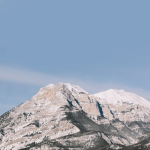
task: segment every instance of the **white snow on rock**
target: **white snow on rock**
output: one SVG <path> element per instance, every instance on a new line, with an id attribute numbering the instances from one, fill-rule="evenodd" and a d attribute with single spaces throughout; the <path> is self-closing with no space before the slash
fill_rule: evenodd
<path id="1" fill-rule="evenodd" d="M 149 107 L 150 109 L 150 102 L 147 100 L 133 93 L 127 92 L 123 90 L 109 89 L 111 90 L 109 90 L 102 92 L 94 94 L 94 96 L 105 99 L 106 100 L 108 104 L 120 104 L 122 105 L 124 103 L 134 104 L 138 104 L 142 106 Z"/>
<path id="2" fill-rule="evenodd" d="M 50 84 L 45 87 L 51 89 L 54 87 L 54 84 Z"/>
<path id="3" fill-rule="evenodd" d="M 69 83 L 59 83 L 64 85 L 68 87 L 67 88 L 71 91 L 77 92 L 78 93 L 82 93 L 82 92 L 86 94 L 88 94 L 88 92 L 87 92 L 77 85 L 73 85 Z"/>

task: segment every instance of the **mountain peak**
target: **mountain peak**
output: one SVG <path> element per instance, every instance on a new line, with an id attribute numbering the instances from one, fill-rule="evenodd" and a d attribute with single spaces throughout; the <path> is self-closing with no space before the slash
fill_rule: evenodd
<path id="1" fill-rule="evenodd" d="M 42 88 L 40 88 L 40 89 L 36 95 L 31 98 L 34 99 L 49 99 L 52 95 L 60 92 L 64 90 L 64 89 L 68 89 L 72 94 L 72 95 L 74 94 L 78 94 L 83 93 L 88 94 L 87 92 L 77 85 L 73 85 L 69 83 L 58 83 L 57 85 L 51 84 L 48 85 Z"/>
<path id="2" fill-rule="evenodd" d="M 81 87 L 77 85 L 73 85 L 69 83 L 58 83 L 65 86 L 69 89 L 67 90 L 70 90 L 72 92 L 73 91 L 79 93 L 83 93 L 88 94 L 88 92 L 87 92 L 81 88 Z"/>
<path id="3" fill-rule="evenodd" d="M 52 89 L 54 86 L 54 84 L 50 84 L 45 87 L 48 88 Z"/>
<path id="4" fill-rule="evenodd" d="M 114 89 L 110 89 L 106 91 L 109 91 L 120 92 L 118 91 L 122 92 L 127 92 L 125 90 L 121 89 L 122 90 Z"/>
<path id="5" fill-rule="evenodd" d="M 108 102 L 106 103 L 113 104 L 120 104 L 122 105 L 124 103 L 134 104 L 138 104 L 145 107 L 150 107 L 150 102 L 147 100 L 133 93 L 127 92 L 123 90 L 111 89 L 108 90 L 103 92 L 102 92 L 94 94 L 94 96 L 105 99 Z"/>

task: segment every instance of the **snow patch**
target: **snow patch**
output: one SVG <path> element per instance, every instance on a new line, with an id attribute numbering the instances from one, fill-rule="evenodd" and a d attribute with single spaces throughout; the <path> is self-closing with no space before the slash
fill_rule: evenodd
<path id="1" fill-rule="evenodd" d="M 87 92 L 77 85 L 73 85 L 69 83 L 59 83 L 64 85 L 67 86 L 68 89 L 72 92 L 73 91 L 77 93 L 83 93 L 88 94 L 88 92 Z"/>
<path id="2" fill-rule="evenodd" d="M 150 102 L 147 100 L 133 93 L 127 92 L 123 90 L 109 89 L 111 90 L 109 90 L 102 92 L 94 94 L 95 98 L 96 97 L 102 98 L 106 100 L 108 104 L 119 104 L 119 102 L 122 106 L 123 103 L 134 104 L 138 104 L 145 107 L 149 107 L 150 109 Z"/>
<path id="3" fill-rule="evenodd" d="M 51 89 L 54 87 L 54 84 L 50 84 L 46 86 L 46 88 Z"/>

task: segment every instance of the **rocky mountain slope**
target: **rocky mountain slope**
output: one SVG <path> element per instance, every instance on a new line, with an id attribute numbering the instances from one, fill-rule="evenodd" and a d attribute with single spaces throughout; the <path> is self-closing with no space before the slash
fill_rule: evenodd
<path id="1" fill-rule="evenodd" d="M 108 150 L 136 148 L 139 143 L 142 147 L 149 148 L 150 126 L 150 102 L 141 97 L 140 97 L 135 94 L 126 92 L 122 90 L 110 90 L 92 95 L 88 93 L 78 86 L 69 84 L 60 83 L 56 85 L 51 84 L 45 87 L 40 89 L 38 93 L 29 100 L 4 114 L 0 118 L 0 150 L 47 150 L 67 149 L 82 150 L 103 150 L 108 149 Z"/>

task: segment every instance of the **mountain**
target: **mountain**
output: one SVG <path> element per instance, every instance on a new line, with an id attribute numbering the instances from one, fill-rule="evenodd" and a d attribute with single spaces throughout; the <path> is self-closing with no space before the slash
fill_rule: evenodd
<path id="1" fill-rule="evenodd" d="M 150 111 L 149 113 L 150 106 L 150 102 L 143 98 L 133 93 L 127 92 L 126 92 L 123 90 L 118 90 L 110 89 L 110 90 L 103 92 L 101 92 L 93 95 L 96 96 L 96 97 L 104 99 L 104 103 L 104 107 L 108 106 L 112 111 L 112 116 L 113 114 L 114 118 L 117 118 L 122 121 L 126 123 L 127 124 L 132 122 L 133 121 L 141 121 L 146 122 L 150 120 L 150 115 L 149 117 Z M 104 110 L 105 115 L 108 115 L 106 111 Z M 105 106 L 105 102 L 106 104 Z M 145 109 L 146 108 L 148 109 Z"/>
<path id="2" fill-rule="evenodd" d="M 131 93 L 120 90 L 110 90 L 91 95 L 87 92 L 78 86 L 67 83 L 60 83 L 56 85 L 51 84 L 40 89 L 38 93 L 29 100 L 7 112 L 0 117 L 0 150 L 56 150 L 60 149 L 69 150 L 73 149 L 76 150 L 102 150 L 109 149 L 107 150 L 140 148 L 136 146 L 142 145 L 140 146 L 149 149 L 150 129 L 150 102 L 143 98 Z"/>

